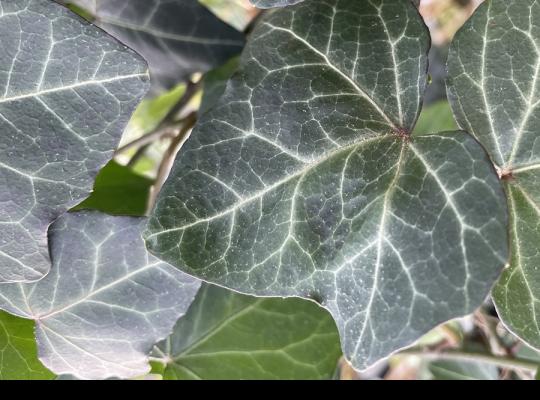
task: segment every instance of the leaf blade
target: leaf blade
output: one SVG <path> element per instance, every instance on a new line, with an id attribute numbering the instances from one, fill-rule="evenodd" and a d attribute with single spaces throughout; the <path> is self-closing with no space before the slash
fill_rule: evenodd
<path id="1" fill-rule="evenodd" d="M 36 333 L 40 359 L 46 366 L 59 375 L 68 374 L 85 379 L 103 379 L 111 377 L 129 378 L 146 374 L 149 370 L 147 355 L 154 343 L 164 338 L 171 330 L 175 322 L 186 310 L 199 288 L 200 282 L 149 256 L 145 251 L 140 232 L 144 218 L 114 217 L 94 212 L 81 212 L 63 215 L 51 228 L 50 239 L 54 267 L 48 276 L 34 284 L 7 284 L 0 287 L 0 303 L 3 309 L 22 317 L 35 320 L 37 324 Z"/>
<path id="2" fill-rule="evenodd" d="M 507 219 L 502 189 L 484 151 L 472 138 L 461 132 L 406 138 L 416 122 L 426 81 L 428 39 L 426 29 L 412 3 L 386 0 L 362 3 L 322 0 L 273 11 L 253 32 L 237 71 L 217 105 L 204 115 L 180 153 L 144 235 L 150 252 L 193 275 L 243 293 L 261 296 L 297 296 L 314 299 L 330 311 L 338 326 L 345 355 L 360 370 L 413 342 L 438 323 L 473 311 L 484 299 L 506 261 L 507 247 L 504 223 Z M 384 85 L 370 79 L 370 70 L 386 65 Z"/>
<path id="3" fill-rule="evenodd" d="M 97 171 L 110 159 L 130 115 L 148 88 L 146 65 L 140 57 L 99 30 L 58 5 L 40 0 L 23 0 L 15 2 L 3 0 L 0 18 L 1 42 L 6 51 L 0 61 L 6 72 L 0 73 L 0 128 L 3 132 L 0 141 L 2 160 L 0 164 L 2 195 L 2 210 L 0 220 L 0 282 L 19 282 L 34 281 L 44 276 L 50 268 L 46 232 L 50 223 L 89 194 Z M 88 48 L 88 41 L 94 42 L 94 49 L 81 56 Z"/>

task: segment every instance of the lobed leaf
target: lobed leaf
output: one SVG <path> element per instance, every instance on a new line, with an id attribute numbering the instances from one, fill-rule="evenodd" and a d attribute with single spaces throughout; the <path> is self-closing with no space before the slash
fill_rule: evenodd
<path id="1" fill-rule="evenodd" d="M 63 215 L 50 228 L 50 239 L 53 268 L 45 278 L 34 284 L 0 284 L 0 306 L 11 313 L 35 321 L 40 361 L 58 375 L 69 374 L 81 379 L 129 378 L 146 374 L 150 370 L 147 355 L 154 344 L 168 335 L 177 319 L 184 314 L 198 290 L 200 282 L 182 273 L 166 263 L 160 262 L 145 251 L 140 232 L 141 227 L 145 222 L 143 218 L 114 217 L 94 212 L 81 212 Z"/>
<path id="2" fill-rule="evenodd" d="M 39 280 L 49 271 L 50 265 L 46 235 L 49 224 L 88 195 L 98 170 L 109 160 L 134 109 L 149 88 L 145 62 L 136 54 L 115 40 L 62 7 L 45 0 L 0 0 L 0 145 L 0 282 L 24 282 Z"/>
<path id="3" fill-rule="evenodd" d="M 240 62 L 240 71 L 234 75 L 218 103 L 203 116 L 184 146 L 157 203 L 145 234 L 148 249 L 156 256 L 197 277 L 250 295 L 308 297 L 328 309 L 337 323 L 346 357 L 361 370 L 412 342 L 443 321 L 473 312 L 485 299 L 507 259 L 506 207 L 503 190 L 484 151 L 473 138 L 462 132 L 410 136 L 420 112 L 426 77 L 429 35 L 414 5 L 400 0 L 343 1 L 339 0 L 318 0 L 274 11 L 265 17 L 255 29 Z"/>
<path id="4" fill-rule="evenodd" d="M 540 233 L 540 143 L 537 139 L 540 126 L 540 18 L 540 4 L 533 0 L 492 0 L 484 3 L 456 36 L 450 52 L 448 64 L 450 79 L 449 93 L 453 109 L 460 126 L 473 134 L 486 147 L 504 182 L 511 216 L 510 229 L 512 257 L 493 293 L 495 304 L 502 320 L 509 329 L 530 345 L 540 350 L 540 256 L 538 249 Z"/>

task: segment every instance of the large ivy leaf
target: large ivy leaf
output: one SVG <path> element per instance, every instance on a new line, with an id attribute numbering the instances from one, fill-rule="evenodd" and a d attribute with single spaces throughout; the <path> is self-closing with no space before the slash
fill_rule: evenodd
<path id="1" fill-rule="evenodd" d="M 538 251 L 540 240 L 540 149 L 538 139 L 540 124 L 540 31 L 537 22 L 540 18 L 540 3 L 533 0 L 493 0 L 484 3 L 456 36 L 449 55 L 450 95 L 454 112 L 460 126 L 469 131 L 485 146 L 505 182 L 511 216 L 510 222 L 512 258 L 493 294 L 500 317 L 508 328 L 534 347 L 540 348 L 540 255 Z"/>
<path id="2" fill-rule="evenodd" d="M 0 306 L 11 313 L 36 321 L 36 334 L 41 362 L 57 374 L 71 374 L 79 378 L 98 379 L 113 377 L 127 378 L 142 375 L 149 371 L 147 355 L 154 344 L 168 335 L 177 319 L 184 314 L 201 284 L 167 264 L 160 262 L 146 252 L 140 233 L 141 225 L 145 223 L 143 218 L 114 217 L 94 212 L 82 212 L 64 215 L 52 225 L 50 231 L 51 254 L 54 262 L 53 269 L 44 279 L 32 284 L 0 284 Z"/>
<path id="3" fill-rule="evenodd" d="M 155 347 L 154 354 L 160 362 L 155 364 L 154 371 L 163 374 L 165 379 L 331 379 L 341 354 L 338 333 L 334 322 L 326 312 L 314 304 L 301 299 L 274 299 L 245 296 L 205 283 L 200 290 L 186 315 L 179 320 L 171 336 Z"/>
<path id="4" fill-rule="evenodd" d="M 471 136 L 461 132 L 409 137 L 419 113 L 426 77 L 429 36 L 416 9 L 410 2 L 398 0 L 349 1 L 318 0 L 274 11 L 265 17 L 252 34 L 237 73 L 216 106 L 204 115 L 184 146 L 157 203 L 145 235 L 150 251 L 194 276 L 252 295 L 309 297 L 329 309 L 338 325 L 345 355 L 358 368 L 364 368 L 413 341 L 442 321 L 472 312 L 484 300 L 507 259 L 506 207 L 501 186 L 484 151 Z"/>
<path id="5" fill-rule="evenodd" d="M 221 64 L 242 50 L 244 43 L 243 34 L 220 20 L 197 0 L 106 0 L 96 3 L 86 0 L 70 0 L 63 3 L 74 3 L 88 10 L 95 18 L 93 22 L 141 54 L 149 63 L 154 89 L 171 88 L 195 72 L 204 72 Z"/>
<path id="6" fill-rule="evenodd" d="M 110 159 L 131 114 L 148 88 L 146 66 L 141 58 L 115 40 L 62 7 L 45 0 L 0 0 L 0 145 L 0 282 L 20 282 L 37 280 L 47 273 L 50 267 L 46 236 L 48 225 L 65 211 L 89 195 L 97 171 Z"/>
<path id="7" fill-rule="evenodd" d="M 251 4 L 258 8 L 262 8 L 283 7 L 297 4 L 305 0 L 250 0 Z"/>
<path id="8" fill-rule="evenodd" d="M 438 380 L 499 380 L 499 372 L 496 366 L 484 363 L 471 361 L 440 360 L 429 363 L 428 368 L 433 379 Z"/>
<path id="9" fill-rule="evenodd" d="M 38 359 L 36 345 L 34 337 L 34 322 L 13 316 L 7 313 L 0 311 L 0 380 L 27 380 L 32 379 L 41 380 L 54 378 L 54 374 L 49 371 L 42 365 Z"/>

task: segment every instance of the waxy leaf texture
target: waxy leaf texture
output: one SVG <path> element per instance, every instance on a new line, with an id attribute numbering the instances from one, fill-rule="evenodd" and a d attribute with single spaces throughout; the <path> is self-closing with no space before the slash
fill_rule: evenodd
<path id="1" fill-rule="evenodd" d="M 149 87 L 146 64 L 139 56 L 97 28 L 92 26 L 63 7 L 46 0 L 0 0 L 0 126 L 0 282 L 24 282 L 39 280 L 50 270 L 50 262 L 46 235 L 49 224 L 70 208 L 89 195 L 97 172 L 110 158 L 133 111 Z"/>
<path id="2" fill-rule="evenodd" d="M 540 349 L 540 254 L 538 250 L 540 242 L 540 143 L 537 138 L 540 127 L 540 2 L 533 0 L 490 0 L 483 4 L 457 35 L 450 51 L 448 64 L 450 79 L 449 94 L 454 113 L 460 126 L 475 136 L 488 151 L 504 182 L 511 216 L 510 231 L 512 257 L 493 293 L 493 297 L 501 318 L 508 328 L 531 346 Z"/>
<path id="3" fill-rule="evenodd" d="M 199 278 L 248 294 L 263 296 L 294 296 L 312 299 L 330 311 L 338 326 L 345 356 L 360 370 L 414 342 L 437 324 L 472 312 L 484 301 L 507 260 L 506 203 L 497 175 L 482 147 L 464 131 L 410 136 L 420 111 L 426 82 L 429 34 L 412 2 L 397 0 L 346 1 L 342 0 L 313 0 L 273 11 L 263 18 L 255 29 L 242 56 L 239 71 L 231 78 L 221 99 L 200 121 L 183 147 L 151 217 L 145 235 L 148 248 L 156 256 Z"/>
<path id="4" fill-rule="evenodd" d="M 54 264 L 50 273 L 36 284 L 0 284 L 0 307 L 13 314 L 36 321 L 36 335 L 40 360 L 57 375 L 69 374 L 81 379 L 130 378 L 146 374 L 150 369 L 147 356 L 154 344 L 168 336 L 178 318 L 186 312 L 200 286 L 199 281 L 156 259 L 146 252 L 140 231 L 145 222 L 145 218 L 115 217 L 95 212 L 67 213 L 52 225 L 50 232 L 51 253 Z"/>

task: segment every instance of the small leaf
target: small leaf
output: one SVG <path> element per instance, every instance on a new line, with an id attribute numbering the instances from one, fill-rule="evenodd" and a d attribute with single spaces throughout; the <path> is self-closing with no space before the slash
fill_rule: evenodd
<path id="1" fill-rule="evenodd" d="M 180 319 L 170 337 L 155 347 L 154 355 L 164 363 L 155 367 L 155 371 L 163 374 L 165 379 L 330 379 L 341 356 L 338 333 L 334 322 L 326 312 L 313 303 L 298 299 L 267 299 L 241 295 L 215 286 L 204 284 L 186 315 Z"/>
<path id="2" fill-rule="evenodd" d="M 55 377 L 53 373 L 47 370 L 38 359 L 36 345 L 34 337 L 34 323 L 25 319 L 19 318 L 0 311 L 0 380 L 37 380 L 52 379 Z"/>
<path id="3" fill-rule="evenodd" d="M 273 11 L 263 18 L 251 35 L 237 71 L 217 105 L 203 115 L 179 155 L 150 220 L 145 236 L 150 252 L 190 274 L 247 294 L 262 296 L 294 296 L 314 299 L 330 311 L 338 325 L 345 355 L 356 368 L 363 369 L 412 342 L 443 321 L 473 312 L 485 299 L 507 259 L 506 206 L 501 185 L 482 147 L 464 132 L 409 136 L 419 115 L 426 78 L 429 35 L 416 9 L 409 1 L 393 0 L 360 1 L 315 0 Z"/>
<path id="4" fill-rule="evenodd" d="M 146 65 L 140 57 L 100 30 L 88 24 L 67 9 L 45 0 L 0 0 L 0 133 L 0 282 L 21 282 L 38 280 L 49 271 L 50 265 L 46 236 L 47 228 L 52 221 L 85 198 L 90 193 L 96 173 L 110 158 L 133 111 L 148 88 Z"/>
<path id="5" fill-rule="evenodd" d="M 50 239 L 53 268 L 45 278 L 34 284 L 0 284 L 0 304 L 2 308 L 16 315 L 36 321 L 36 333 L 40 360 L 57 375 L 70 374 L 83 379 L 102 379 L 110 377 L 129 378 L 146 374 L 149 370 L 147 355 L 154 344 L 168 335 L 177 319 L 184 314 L 199 288 L 200 282 L 147 254 L 140 233 L 141 225 L 145 223 L 143 218 L 114 217 L 94 212 L 82 212 L 63 215 L 50 229 Z"/>
<path id="6" fill-rule="evenodd" d="M 221 64 L 231 57 L 240 53 L 244 44 L 243 34 L 220 20 L 196 0 L 109 0 L 96 3 L 86 0 L 63 1 L 74 3 L 83 7 L 89 7 L 95 18 L 94 23 L 141 54 L 149 62 L 154 91 L 172 88 L 195 72 L 205 72 Z"/>
<path id="7" fill-rule="evenodd" d="M 114 215 L 137 216 L 143 216 L 146 212 L 149 194 L 153 181 L 134 172 L 129 168 L 121 165 L 111 160 L 100 172 L 96 179 L 94 190 L 90 197 L 74 208 L 73 211 L 82 210 L 97 210 L 105 213 Z"/>
<path id="8" fill-rule="evenodd" d="M 456 36 L 449 55 L 450 96 L 453 109 L 460 126 L 473 134 L 487 149 L 505 183 L 511 216 L 510 229 L 512 257 L 493 293 L 494 301 L 501 319 L 508 328 L 531 346 L 540 349 L 540 254 L 537 249 L 540 238 L 540 149 L 538 139 L 540 123 L 540 33 L 536 21 L 540 20 L 540 3 L 533 0 L 492 0 L 484 2 Z"/>
<path id="9" fill-rule="evenodd" d="M 256 7 L 266 9 L 264 8 L 283 7 L 297 4 L 304 1 L 305 0 L 250 0 L 251 4 Z"/>

